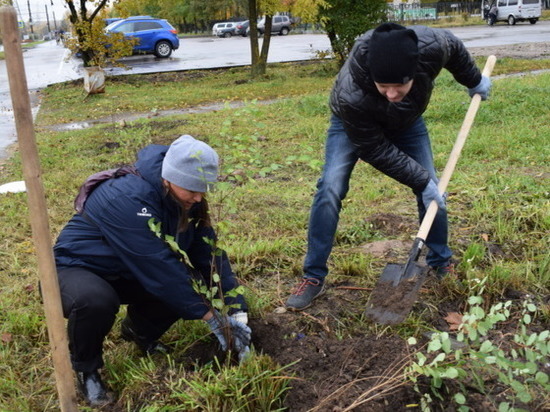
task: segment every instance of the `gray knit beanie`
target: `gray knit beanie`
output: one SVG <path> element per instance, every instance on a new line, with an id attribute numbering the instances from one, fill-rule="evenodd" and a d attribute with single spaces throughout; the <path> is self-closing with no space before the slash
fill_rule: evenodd
<path id="1" fill-rule="evenodd" d="M 173 142 L 170 146 L 163 161 L 161 176 L 166 180 L 175 185 L 190 191 L 203 193 L 208 191 L 217 180 L 219 159 L 217 154 L 210 146 L 203 142 L 196 139 L 189 135 L 183 135 Z"/>

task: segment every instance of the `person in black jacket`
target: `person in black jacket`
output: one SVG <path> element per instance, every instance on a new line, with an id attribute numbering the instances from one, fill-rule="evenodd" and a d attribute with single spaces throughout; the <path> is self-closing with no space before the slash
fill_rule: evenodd
<path id="1" fill-rule="evenodd" d="M 215 234 L 210 222 L 205 193 L 217 179 L 218 155 L 210 146 L 185 134 L 168 146 L 150 145 L 140 151 L 134 168 L 125 174 L 120 171 L 80 195 L 75 203 L 80 213 L 75 214 L 61 232 L 54 249 L 64 315 L 68 320 L 68 334 L 72 365 L 77 375 L 78 388 L 88 402 L 95 406 L 111 402 L 112 396 L 103 383 L 98 370 L 103 366 L 102 352 L 104 339 L 111 329 L 121 304 L 127 304 L 127 314 L 121 325 L 121 335 L 125 340 L 134 341 L 145 354 L 168 351 L 168 348 L 157 340 L 179 319 L 201 319 L 207 322 L 224 350 L 234 349 L 242 359 L 249 350 L 251 331 L 247 324 L 246 304 L 242 295 L 225 295 L 225 303 L 233 307 L 228 315 L 221 315 L 196 292 L 191 281 L 197 278 L 211 288 L 215 271 L 219 276 L 223 293 L 237 288 L 238 284 L 226 254 L 214 249 Z M 160 224 L 162 236 L 172 236 L 182 253 L 174 250 L 148 226 L 151 219 Z"/>
<path id="2" fill-rule="evenodd" d="M 302 280 L 287 300 L 286 307 L 291 310 L 301 310 L 310 306 L 313 300 L 325 292 L 324 280 L 328 273 L 327 261 L 331 252 L 342 202 L 348 192 L 350 176 L 357 161 L 361 159 L 395 180 L 410 187 L 416 196 L 421 220 L 432 199 L 437 202 L 439 209 L 426 242 L 428 247 L 427 262 L 440 277 L 450 270 L 452 253 L 447 244 L 447 218 L 444 199 L 438 191 L 429 136 L 422 115 L 428 105 L 436 77 L 443 68 L 449 70 L 457 81 L 467 87 L 471 96 L 478 93 L 486 100 L 491 86 L 490 78 L 482 75 L 461 41 L 447 30 L 416 26 L 409 28 L 393 23 L 384 23 L 375 29 L 367 32 L 358 39 L 338 75 L 330 97 L 331 116 L 325 150 L 325 163 L 311 210 L 308 232 L 308 245 Z"/>
<path id="3" fill-rule="evenodd" d="M 488 13 L 488 23 L 490 26 L 495 25 L 498 14 L 498 8 L 496 2 L 492 4 Z"/>

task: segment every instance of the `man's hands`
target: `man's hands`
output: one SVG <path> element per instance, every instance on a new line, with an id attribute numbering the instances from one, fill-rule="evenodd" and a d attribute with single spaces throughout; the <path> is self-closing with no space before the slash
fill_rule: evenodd
<path id="1" fill-rule="evenodd" d="M 472 97 L 476 94 L 480 94 L 482 100 L 486 100 L 488 98 L 490 91 L 492 85 L 491 80 L 488 76 L 482 75 L 480 83 L 475 87 L 473 88 L 468 89 L 468 94 L 469 92 L 470 97 Z"/>
<path id="2" fill-rule="evenodd" d="M 432 200 L 435 200 L 437 204 L 440 209 L 445 210 L 446 208 L 445 200 L 439 192 L 437 185 L 433 180 L 430 180 L 428 184 L 422 193 L 422 200 L 427 210 Z"/>
<path id="3" fill-rule="evenodd" d="M 213 316 L 206 321 L 212 331 L 218 339 L 223 350 L 226 351 L 229 349 L 230 343 L 233 350 L 237 351 L 240 360 L 244 359 L 250 350 L 249 347 L 251 339 L 251 329 L 245 324 L 232 317 L 222 315 L 218 312 L 215 312 Z M 229 338 L 231 342 L 227 342 Z"/>

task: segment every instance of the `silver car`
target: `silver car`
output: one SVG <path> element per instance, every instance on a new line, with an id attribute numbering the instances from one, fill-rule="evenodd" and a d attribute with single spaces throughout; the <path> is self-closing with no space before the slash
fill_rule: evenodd
<path id="1" fill-rule="evenodd" d="M 215 23 L 212 29 L 212 34 L 213 36 L 222 37 L 228 38 L 234 35 L 236 31 L 238 22 L 224 22 L 220 23 Z"/>

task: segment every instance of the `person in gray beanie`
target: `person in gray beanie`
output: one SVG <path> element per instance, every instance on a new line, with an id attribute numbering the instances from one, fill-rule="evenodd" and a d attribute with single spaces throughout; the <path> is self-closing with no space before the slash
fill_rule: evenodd
<path id="1" fill-rule="evenodd" d="M 75 201 L 76 213 L 59 234 L 54 250 L 64 315 L 68 320 L 69 348 L 79 390 L 85 401 L 93 406 L 106 405 L 114 400 L 113 394 L 106 387 L 99 372 L 103 365 L 103 341 L 112 329 L 121 305 L 127 305 L 126 314 L 120 325 L 120 338 L 134 342 L 143 354 L 166 352 L 171 349 L 158 340 L 179 319 L 205 321 L 224 351 L 231 350 L 243 360 L 249 350 L 251 331 L 248 326 L 247 307 L 242 294 L 225 293 L 240 287 L 226 254 L 215 247 L 216 236 L 210 220 L 206 194 L 217 181 L 219 156 L 209 145 L 184 134 L 169 146 L 151 145 L 140 150 L 136 164 L 97 173 L 86 180 Z M 193 286 L 193 281 L 200 281 L 209 287 L 218 286 L 224 293 L 228 314 L 220 314 Z M 173 250 L 165 240 L 169 236 L 173 238 L 181 251 Z M 150 222 L 159 223 L 160 233 L 154 233 L 150 228 Z M 219 275 L 219 284 L 213 284 Z"/>
<path id="2" fill-rule="evenodd" d="M 183 135 L 171 144 L 162 163 L 162 170 L 161 174 L 162 178 L 178 186 L 194 192 L 205 193 L 216 182 L 218 173 L 218 165 L 219 161 L 217 153 L 209 146 L 206 143 L 199 141 L 188 135 Z"/>
<path id="3" fill-rule="evenodd" d="M 302 279 L 286 301 L 286 307 L 291 310 L 301 310 L 310 306 L 313 300 L 325 293 L 325 279 L 328 274 L 327 262 L 331 252 L 343 199 L 347 196 L 351 174 L 357 162 L 363 160 L 386 175 L 411 188 L 416 198 L 420 220 L 433 199 L 440 208 L 425 242 L 429 249 L 426 257 L 427 263 L 439 278 L 453 271 L 452 253 L 448 245 L 448 233 L 445 201 L 437 187 L 438 180 L 434 166 L 430 140 L 422 115 L 428 105 L 434 86 L 434 80 L 443 68 L 447 69 L 459 83 L 465 86 L 470 96 L 480 94 L 483 100 L 487 99 L 491 86 L 490 78 L 482 75 L 462 42 L 448 30 L 418 26 L 406 27 L 393 23 L 385 23 L 359 37 L 338 75 L 330 97 L 331 116 L 325 148 L 325 163 L 311 210 L 308 231 L 308 244 Z"/>

